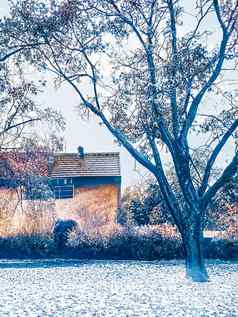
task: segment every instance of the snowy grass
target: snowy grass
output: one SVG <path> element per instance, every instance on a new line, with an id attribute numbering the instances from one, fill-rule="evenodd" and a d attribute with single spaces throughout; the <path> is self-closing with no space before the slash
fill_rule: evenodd
<path id="1" fill-rule="evenodd" d="M 129 261 L 93 261 L 59 260 L 9 261 L 0 260 L 0 317 L 8 316 L 13 317 L 21 316 L 43 317 L 47 316 L 90 317 L 96 316 L 127 317 L 145 316 L 154 317 L 176 317 L 238 317 L 238 262 L 208 261 L 208 268 L 211 282 L 203 284 L 194 284 L 184 278 L 184 266 L 182 261 L 145 262 Z"/>

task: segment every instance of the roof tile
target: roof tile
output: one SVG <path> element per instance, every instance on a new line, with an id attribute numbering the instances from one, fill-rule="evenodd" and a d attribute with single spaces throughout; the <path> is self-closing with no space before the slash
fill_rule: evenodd
<path id="1" fill-rule="evenodd" d="M 87 153 L 84 155 L 84 159 L 81 159 L 78 154 L 74 153 L 61 153 L 55 155 L 52 171 L 50 176 L 54 178 L 69 177 L 99 176 L 120 176 L 120 160 L 119 153 Z"/>

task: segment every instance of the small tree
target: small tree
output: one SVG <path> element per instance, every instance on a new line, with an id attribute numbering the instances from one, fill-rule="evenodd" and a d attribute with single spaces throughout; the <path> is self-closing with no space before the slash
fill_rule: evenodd
<path id="1" fill-rule="evenodd" d="M 62 143 L 63 139 L 62 134 L 65 125 L 64 120 L 61 114 L 51 108 L 44 108 L 35 102 L 35 98 L 42 90 L 45 85 L 45 81 L 40 80 L 37 84 L 31 80 L 26 80 L 23 71 L 24 66 L 21 62 L 16 54 L 25 48 L 24 44 L 17 46 L 6 45 L 10 39 L 2 37 L 3 33 L 0 33 L 1 42 L 0 47 L 0 167 L 1 196 L 0 201 L 0 219 L 1 233 L 5 234 L 9 234 L 14 232 L 13 220 L 19 217 L 19 209 L 26 217 L 24 225 L 27 232 L 39 230 L 43 232 L 48 232 L 54 218 L 54 199 L 49 196 L 51 192 L 46 179 L 45 181 L 48 162 L 48 157 L 52 151 L 62 150 Z M 19 219 L 17 219 L 17 226 L 19 231 Z M 35 132 L 41 127 L 40 133 Z M 46 218 L 49 220 L 47 225 Z"/>
<path id="2" fill-rule="evenodd" d="M 38 147 L 26 148 L 16 151 L 17 150 L 0 153 L 0 160 L 6 164 L 2 165 L 1 178 L 1 199 L 0 203 L 2 228 L 1 229 L 4 234 L 16 233 L 48 233 L 52 228 L 55 217 L 55 201 L 53 193 L 51 189 L 48 174 L 48 159 L 51 152 L 45 147 Z M 8 229 L 5 224 L 8 223 Z"/>
<path id="3" fill-rule="evenodd" d="M 149 216 L 144 208 L 143 204 L 143 200 L 145 192 L 145 184 L 140 183 L 142 184 L 131 186 L 126 188 L 121 198 L 120 208 L 118 211 L 118 222 L 123 225 L 123 224 L 132 225 L 143 225 L 148 223 L 149 221 Z"/>
<path id="4" fill-rule="evenodd" d="M 156 225 L 157 224 L 173 223 L 162 194 L 160 190 L 159 186 L 155 180 L 151 178 L 147 178 L 144 182 L 137 185 L 131 186 L 127 188 L 122 196 L 121 201 L 121 207 L 118 211 L 118 222 L 123 225 L 128 224 L 141 225 L 152 224 Z"/>
<path id="5" fill-rule="evenodd" d="M 208 205 L 216 194 L 235 173 L 238 165 L 238 153 L 236 148 L 233 157 L 222 173 L 212 183 L 210 176 L 217 158 L 226 144 L 233 137 L 237 137 L 237 94 L 233 91 L 224 92 L 221 79 L 226 76 L 226 69 L 236 70 L 237 58 L 238 1 L 214 0 L 192 2 L 193 8 L 187 8 L 195 18 L 187 24 L 186 1 L 130 0 L 83 0 L 47 1 L 25 0 L 13 1 L 10 18 L 3 20 L 1 35 L 7 38 L 5 42 L 7 47 L 25 45 L 24 58 L 39 69 L 51 71 L 57 78 L 57 84 L 68 83 L 78 95 L 83 112 L 90 111 L 97 116 L 122 146 L 141 164 L 155 176 L 172 217 L 181 234 L 186 254 L 187 276 L 196 281 L 206 281 L 208 277 L 204 263 L 202 246 L 205 215 Z M 183 200 L 179 201 L 168 179 L 161 152 L 165 150 L 169 153 Z M 202 174 L 198 173 L 196 167 L 196 152 L 200 147 L 194 140 L 196 133 L 204 133 L 202 148 L 207 151 L 208 157 Z M 225 106 L 217 110 L 205 100 L 210 95 Z M 215 24 L 218 31 L 214 34 L 211 27 Z"/>
<path id="6" fill-rule="evenodd" d="M 224 230 L 226 235 L 229 238 L 236 238 L 237 240 L 238 234 L 238 174 L 236 174 L 217 194 L 214 200 L 210 205 L 208 210 L 207 223 L 208 226 L 215 227 L 216 230 Z"/>

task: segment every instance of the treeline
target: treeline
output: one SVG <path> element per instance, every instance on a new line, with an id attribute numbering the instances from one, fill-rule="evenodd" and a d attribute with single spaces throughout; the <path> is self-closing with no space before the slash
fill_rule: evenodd
<path id="1" fill-rule="evenodd" d="M 117 214 L 117 220 L 119 224 L 132 226 L 151 225 L 169 224 L 174 225 L 172 217 L 164 200 L 158 184 L 154 180 L 149 178 L 144 183 L 128 187 L 125 191 L 121 201 L 121 206 Z M 210 204 L 207 211 L 205 219 L 205 229 L 210 230 L 217 230 L 226 231 L 229 236 L 234 236 L 238 234 L 237 230 L 238 222 L 238 173 L 224 187 L 217 195 L 215 199 Z M 175 178 L 173 181 L 173 187 L 177 189 L 176 194 L 179 201 L 180 193 Z"/>

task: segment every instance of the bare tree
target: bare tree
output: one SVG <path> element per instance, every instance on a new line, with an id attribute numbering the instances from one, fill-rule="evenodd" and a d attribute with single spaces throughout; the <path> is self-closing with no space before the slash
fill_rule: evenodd
<path id="1" fill-rule="evenodd" d="M 173 0 L 158 1 L 154 0 L 86 0 L 46 1 L 40 4 L 33 0 L 13 1 L 10 18 L 5 20 L 2 26 L 2 34 L 6 34 L 8 47 L 24 45 L 24 59 L 43 71 L 50 71 L 57 77 L 57 85 L 67 82 L 75 91 L 81 103 L 80 109 L 90 111 L 96 115 L 123 147 L 141 164 L 155 176 L 174 221 L 181 233 L 186 255 L 187 276 L 195 281 L 206 281 L 208 277 L 204 262 L 202 249 L 204 218 L 208 204 L 216 194 L 235 173 L 238 166 L 238 157 L 237 146 L 230 162 L 215 180 L 211 182 L 211 176 L 218 158 L 228 141 L 233 140 L 234 146 L 237 139 L 238 113 L 236 92 L 228 87 L 226 81 L 231 80 L 237 85 L 237 55 L 238 5 L 236 1 L 212 0 L 194 2 L 188 17 L 185 1 Z M 167 176 L 162 151 L 168 151 L 175 172 L 183 199 L 179 202 Z M 196 151 L 203 151 L 207 158 L 202 174 L 196 167 L 197 163 Z M 203 145 L 193 141 L 197 132 L 202 135 Z M 213 106 L 217 101 L 224 106 L 219 108 Z M 214 32 L 213 25 L 217 26 Z"/>
<path id="2" fill-rule="evenodd" d="M 42 138 L 43 131 L 39 132 L 37 138 L 36 134 L 37 128 L 42 127 L 48 135 L 45 137 L 45 141 L 50 141 L 50 137 L 54 143 L 56 143 L 56 139 L 58 139 L 58 143 L 62 142 L 62 132 L 64 129 L 64 120 L 61 114 L 49 107 L 47 108 L 43 107 L 36 102 L 36 97 L 42 90 L 42 86 L 44 86 L 44 81 L 37 84 L 32 80 L 26 80 L 24 75 L 20 67 L 10 60 L 8 62 L 0 63 L 0 146 L 0 152 L 23 147 L 25 143 L 30 141 L 34 143 L 38 138 L 38 143 L 40 143 L 40 134 Z"/>

